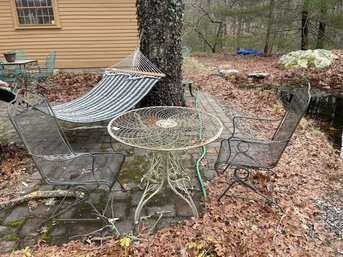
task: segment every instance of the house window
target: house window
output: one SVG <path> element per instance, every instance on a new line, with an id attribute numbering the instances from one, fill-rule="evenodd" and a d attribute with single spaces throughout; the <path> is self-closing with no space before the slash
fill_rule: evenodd
<path id="1" fill-rule="evenodd" d="M 56 0 L 13 0 L 14 4 L 15 12 L 17 19 L 17 27 L 34 27 L 39 26 L 37 27 L 43 26 L 52 27 L 59 26 L 59 23 L 57 9 Z"/>

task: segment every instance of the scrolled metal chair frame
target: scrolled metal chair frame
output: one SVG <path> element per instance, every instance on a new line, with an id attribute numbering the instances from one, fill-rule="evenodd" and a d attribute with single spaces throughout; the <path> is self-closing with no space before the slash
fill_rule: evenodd
<path id="1" fill-rule="evenodd" d="M 108 186 L 107 195 L 108 197 L 116 181 L 125 158 L 125 156 L 119 153 L 80 153 L 74 152 L 57 121 L 53 112 L 49 104 L 43 95 L 20 88 L 15 99 L 8 105 L 8 113 L 9 117 L 24 145 L 28 151 L 37 169 L 45 183 L 56 186 L 68 186 L 68 193 L 62 200 L 48 220 L 54 219 L 80 203 L 87 203 L 93 210 L 95 215 L 99 216 L 103 216 L 109 204 L 110 198 L 107 203 L 102 215 L 88 199 L 90 192 L 90 186 L 95 189 L 102 185 Z M 73 193 L 75 201 L 64 209 L 62 204 L 69 195 L 69 192 Z"/>
<path id="2" fill-rule="evenodd" d="M 276 204 L 282 211 L 282 207 L 273 200 L 262 193 L 248 181 L 251 176 L 251 172 L 255 170 L 271 172 L 273 175 L 277 175 L 272 170 L 278 163 L 299 122 L 305 114 L 311 100 L 310 83 L 308 86 L 304 86 L 298 89 L 294 94 L 282 119 L 274 119 L 257 117 L 241 116 L 235 116 L 233 119 L 233 131 L 231 136 L 227 139 L 222 140 L 217 160 L 215 164 L 215 169 L 218 175 L 225 173 L 230 168 L 234 169 L 233 175 L 234 179 L 219 197 L 218 202 L 236 184 L 240 184 L 264 198 L 269 203 Z M 260 131 L 255 131 L 256 128 L 259 129 L 258 122 L 279 122 L 277 127 L 270 138 L 261 138 L 258 136 Z M 248 129 L 248 133 L 241 133 L 239 130 L 240 126 L 245 126 L 247 120 L 253 123 L 255 129 Z M 240 173 L 243 169 L 244 173 Z"/>

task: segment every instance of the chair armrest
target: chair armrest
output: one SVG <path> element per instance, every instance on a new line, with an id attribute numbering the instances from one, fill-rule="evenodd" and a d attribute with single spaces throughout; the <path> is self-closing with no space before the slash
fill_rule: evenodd
<path id="1" fill-rule="evenodd" d="M 282 119 L 280 118 L 276 118 L 262 117 L 246 116 L 234 116 L 233 118 L 233 122 L 235 122 L 235 120 L 240 119 L 247 119 L 254 120 L 269 121 L 279 121 Z"/>
<path id="2" fill-rule="evenodd" d="M 48 161 L 54 161 L 58 162 L 65 161 L 69 161 L 74 160 L 81 157 L 91 157 L 93 156 L 89 153 L 77 153 L 73 154 L 65 154 L 47 155 L 37 155 L 31 154 L 32 157 L 40 158 L 45 160 Z"/>
<path id="3" fill-rule="evenodd" d="M 228 139 L 230 145 L 231 140 L 232 141 L 236 141 L 241 143 L 252 144 L 270 145 L 271 144 L 280 144 L 288 142 L 288 140 L 268 140 L 270 139 L 262 140 L 246 138 L 232 137 Z"/>
<path id="4" fill-rule="evenodd" d="M 32 154 L 33 157 L 41 158 L 46 160 L 49 161 L 57 161 L 55 162 L 62 161 L 69 161 L 74 160 L 78 158 L 85 157 L 90 157 L 94 159 L 95 157 L 107 155 L 117 155 L 123 158 L 125 158 L 125 156 L 123 154 L 114 152 L 97 152 L 95 153 L 80 153 L 68 154 L 48 155 L 36 155 Z"/>

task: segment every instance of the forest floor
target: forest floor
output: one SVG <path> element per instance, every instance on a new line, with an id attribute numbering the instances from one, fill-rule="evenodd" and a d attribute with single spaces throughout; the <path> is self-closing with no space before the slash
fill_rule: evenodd
<path id="1" fill-rule="evenodd" d="M 101 246 L 77 241 L 72 241 L 61 246 L 46 246 L 43 240 L 31 248 L 16 252 L 12 256 L 23 256 L 27 251 L 35 256 L 260 256 L 343 256 L 343 162 L 339 157 L 338 149 L 334 149 L 323 133 L 319 131 L 314 122 L 305 118 L 298 127 L 290 143 L 274 171 L 278 175 L 273 180 L 273 195 L 278 203 L 284 208 L 284 213 L 274 207 L 269 207 L 257 200 L 253 194 L 244 191 L 244 197 L 251 200 L 234 197 L 225 197 L 220 203 L 216 200 L 232 178 L 227 175 L 218 176 L 205 184 L 208 192 L 207 209 L 202 217 L 186 221 L 183 225 L 164 228 L 151 235 L 143 237 L 136 235 L 129 240 L 124 240 L 114 237 Z M 210 93 L 223 103 L 229 103 L 248 115 L 275 117 L 280 117 L 284 111 L 273 89 L 282 85 L 304 83 L 305 76 L 314 88 L 323 88 L 333 94 L 343 95 L 343 51 L 336 51 L 341 56 L 330 68 L 321 70 L 312 69 L 280 69 L 277 65 L 278 56 L 200 56 L 188 58 L 184 66 L 184 78 L 193 80 L 198 87 Z M 8 188 L 19 181 L 21 176 L 29 176 L 32 164 L 24 150 L 16 144 L 1 145 L 1 161 L 0 189 Z M 99 75 L 82 74 L 74 75 L 61 73 L 52 78 L 53 89 L 46 85 L 49 100 L 56 103 L 70 100 L 86 92 L 100 79 Z M 261 71 L 271 73 L 264 79 L 250 77 L 245 74 L 255 71 Z M 232 195 L 239 195 L 240 187 L 232 189 Z M 238 70 L 230 76 L 223 70 Z M 263 181 L 264 177 L 260 175 L 253 178 Z"/>

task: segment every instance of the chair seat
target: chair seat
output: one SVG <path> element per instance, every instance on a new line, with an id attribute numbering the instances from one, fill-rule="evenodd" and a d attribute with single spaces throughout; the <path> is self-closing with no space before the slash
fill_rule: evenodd
<path id="1" fill-rule="evenodd" d="M 221 165 L 227 166 L 228 164 L 232 167 L 237 167 L 261 169 L 268 169 L 272 168 L 276 166 L 278 160 L 276 157 L 278 150 L 282 150 L 282 146 L 280 143 L 279 147 L 274 143 L 269 144 L 267 143 L 251 142 L 245 141 L 241 139 L 232 139 L 228 140 L 222 140 L 221 145 L 218 156 L 217 163 L 217 168 Z"/>
<path id="2" fill-rule="evenodd" d="M 74 185 L 101 184 L 108 185 L 110 188 L 113 185 L 124 161 L 124 155 L 114 153 L 110 154 L 102 153 L 100 154 L 76 154 L 44 156 L 34 156 L 36 163 L 41 167 L 41 172 L 46 182 L 50 184 L 71 185 L 76 186 Z M 94 164 L 94 170 L 92 168 Z"/>

